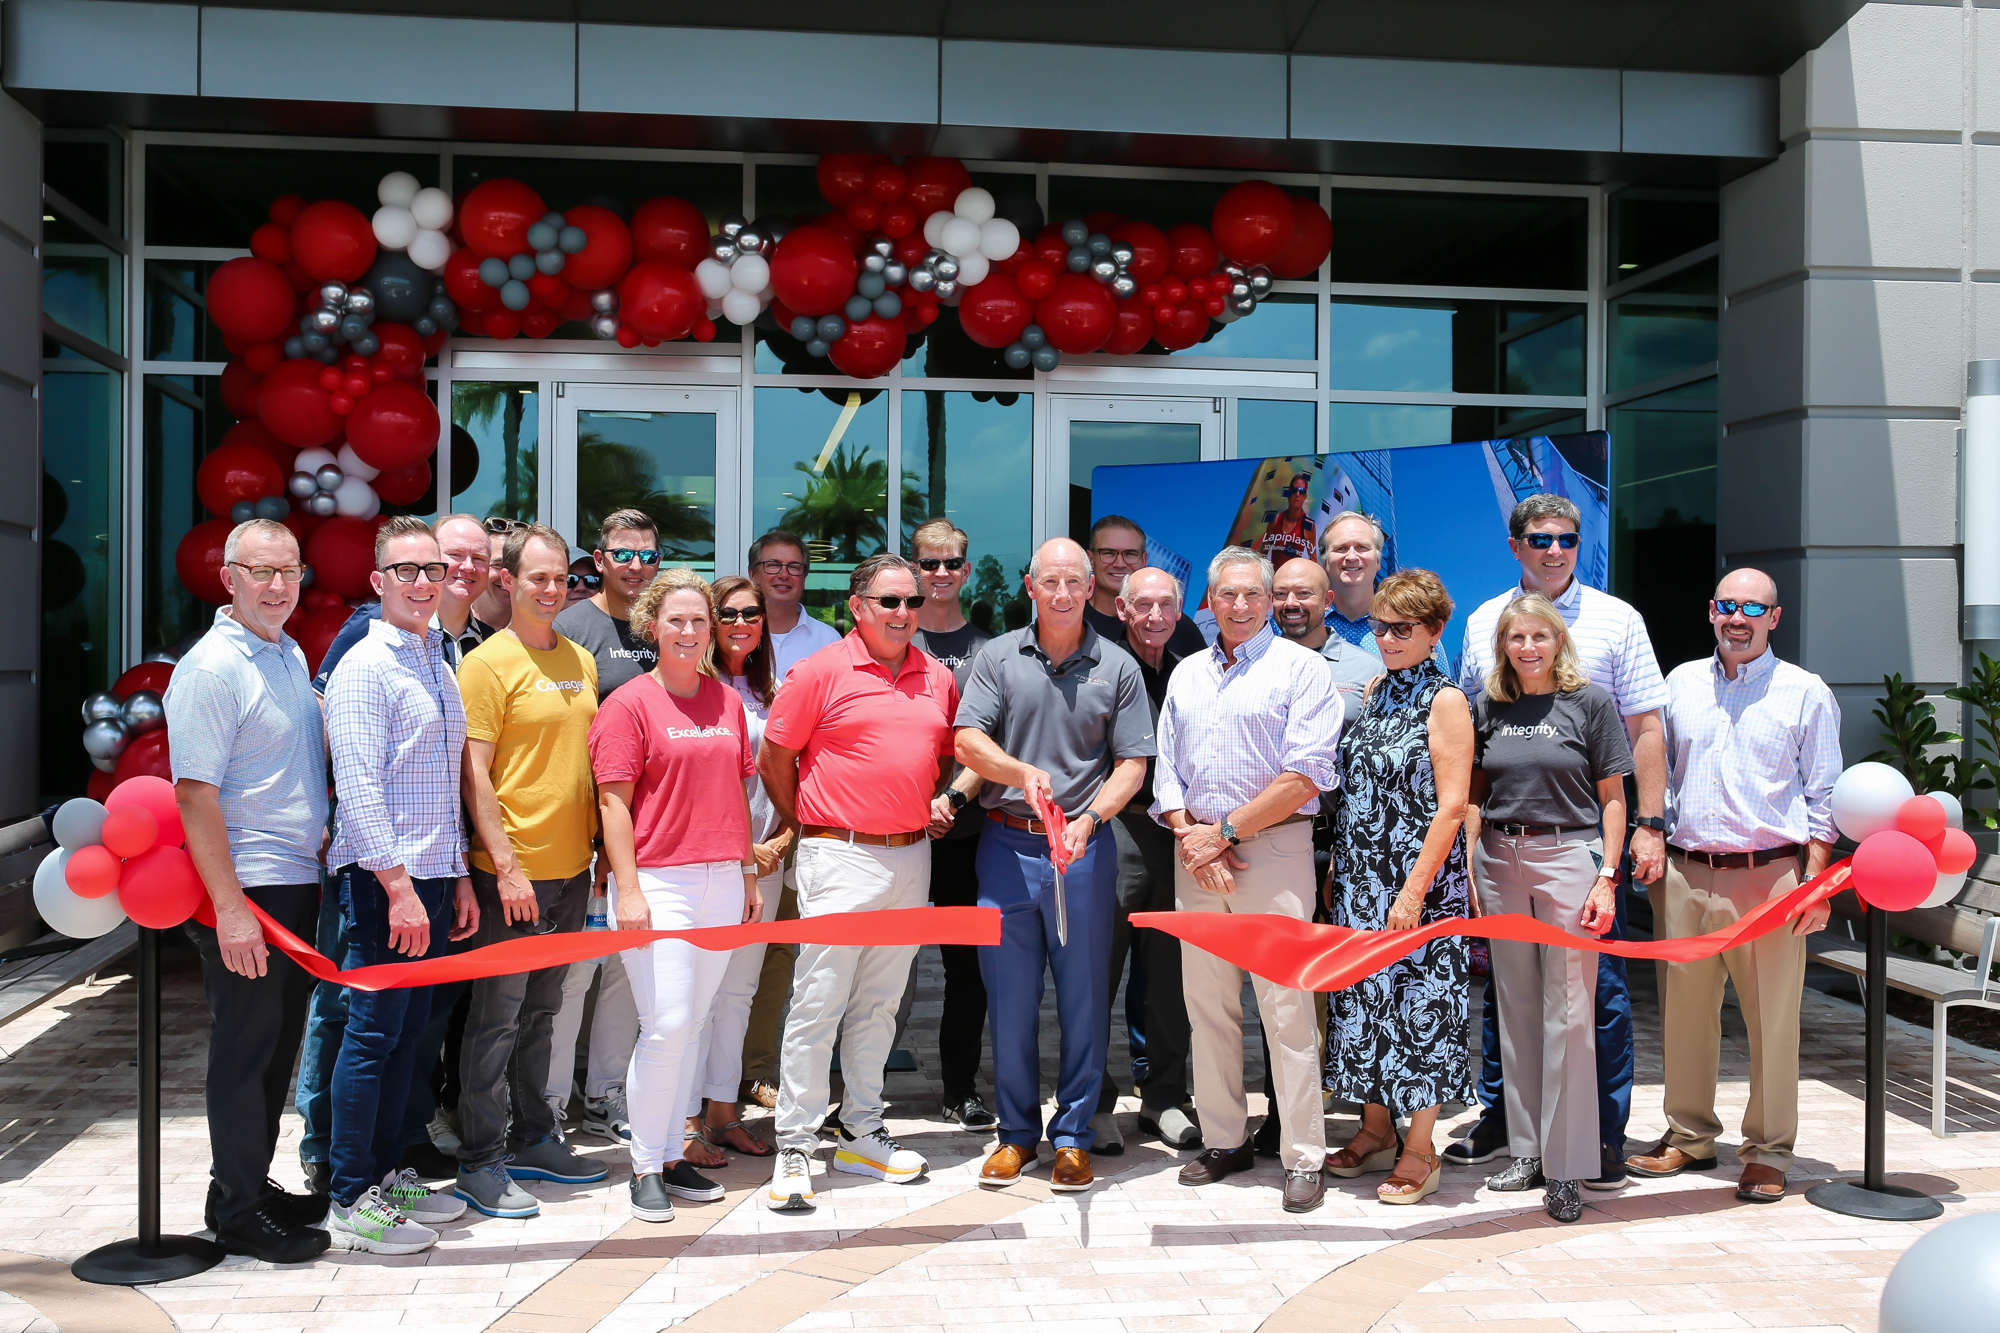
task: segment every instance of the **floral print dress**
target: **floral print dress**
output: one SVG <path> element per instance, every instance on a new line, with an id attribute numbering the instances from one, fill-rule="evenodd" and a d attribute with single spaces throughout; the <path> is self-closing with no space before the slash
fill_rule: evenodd
<path id="1" fill-rule="evenodd" d="M 1440 690 L 1456 688 L 1432 659 L 1385 674 L 1343 737 L 1340 755 L 1340 791 L 1331 864 L 1333 922 L 1356 929 L 1382 929 L 1425 839 L 1438 799 L 1427 734 L 1430 705 Z M 1468 1050 L 1468 952 L 1466 939 L 1455 937 L 1430 942 L 1387 968 L 1330 995 L 1329 1036 L 1333 1091 L 1350 1102 L 1383 1104 L 1398 1116 L 1443 1103 L 1474 1101 Z M 1462 834 L 1457 835 L 1425 898 L 1420 921 L 1467 915 L 1469 902 L 1467 859 Z"/>

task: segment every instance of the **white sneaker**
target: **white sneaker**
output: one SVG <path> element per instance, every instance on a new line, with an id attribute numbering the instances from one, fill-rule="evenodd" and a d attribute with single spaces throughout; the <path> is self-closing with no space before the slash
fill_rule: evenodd
<path id="1" fill-rule="evenodd" d="M 466 1202 L 451 1194 L 434 1192 L 423 1185 L 414 1170 L 405 1169 L 385 1176 L 380 1187 L 381 1195 L 396 1209 L 412 1221 L 431 1227 L 456 1220 L 465 1213 Z"/>
<path id="2" fill-rule="evenodd" d="M 629 1143 L 631 1138 L 626 1092 L 622 1085 L 611 1085 L 602 1097 L 586 1099 L 583 1119 L 580 1129 L 616 1143 Z"/>
<path id="3" fill-rule="evenodd" d="M 438 1238 L 435 1231 L 406 1217 L 384 1198 L 379 1188 L 371 1187 L 346 1209 L 337 1203 L 330 1204 L 325 1224 L 334 1246 L 348 1250 L 391 1255 L 414 1254 L 430 1248 Z"/>
<path id="4" fill-rule="evenodd" d="M 834 1169 L 875 1177 L 898 1183 L 908 1183 L 927 1171 L 927 1160 L 919 1154 L 905 1148 L 879 1128 L 870 1134 L 857 1138 L 843 1130 L 837 1139 L 833 1163 Z"/>
<path id="5" fill-rule="evenodd" d="M 461 1140 L 454 1127 L 449 1113 L 440 1106 L 434 1113 L 427 1126 L 428 1137 L 435 1148 L 448 1156 L 456 1156 L 461 1146 Z"/>
<path id="6" fill-rule="evenodd" d="M 767 1192 L 767 1205 L 772 1211 L 800 1212 L 813 1210 L 814 1202 L 810 1158 L 804 1150 L 786 1147 L 778 1152 L 773 1177 Z"/>

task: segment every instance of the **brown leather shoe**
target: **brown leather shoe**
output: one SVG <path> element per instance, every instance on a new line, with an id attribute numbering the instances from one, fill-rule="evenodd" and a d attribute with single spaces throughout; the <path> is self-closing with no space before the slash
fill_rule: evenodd
<path id="1" fill-rule="evenodd" d="M 1199 1186 L 1218 1182 L 1235 1173 L 1251 1168 L 1255 1162 L 1252 1143 L 1246 1142 L 1233 1149 L 1209 1148 L 1182 1167 L 1178 1174 L 1179 1183 L 1189 1186 Z"/>
<path id="2" fill-rule="evenodd" d="M 979 1181 L 982 1186 L 1005 1187 L 1017 1183 L 1026 1169 L 1034 1165 L 1036 1156 L 1033 1150 L 1019 1145 L 1002 1143 L 990 1154 L 980 1172 Z M 1083 1172 L 1086 1186 L 1089 1180 L 1089 1170 L 1086 1158 Z"/>
<path id="3" fill-rule="evenodd" d="M 775 1109 L 777 1102 L 777 1090 L 775 1086 L 761 1080 L 744 1080 L 740 1085 L 737 1099 L 738 1103 L 753 1103 L 766 1109 Z"/>
<path id="4" fill-rule="evenodd" d="M 1625 1165 L 1630 1174 L 1650 1178 L 1666 1178 L 1676 1176 L 1685 1171 L 1708 1171 L 1716 1169 L 1715 1157 L 1694 1157 L 1663 1139 L 1645 1152 L 1625 1158 Z"/>
<path id="5" fill-rule="evenodd" d="M 1762 1204 L 1779 1202 L 1786 1192 L 1786 1174 L 1772 1166 L 1760 1164 L 1749 1164 L 1744 1167 L 1735 1193 L 1738 1199 L 1747 1202 Z"/>
<path id="6" fill-rule="evenodd" d="M 1083 1149 L 1072 1146 L 1057 1148 L 1050 1182 L 1052 1190 L 1074 1192 L 1088 1190 L 1094 1182 L 1089 1154 Z"/>
<path id="7" fill-rule="evenodd" d="M 1300 1213 L 1311 1211 L 1319 1207 L 1323 1199 L 1325 1184 L 1322 1172 L 1310 1168 L 1288 1171 L 1283 1191 L 1282 1209 L 1287 1212 Z"/>

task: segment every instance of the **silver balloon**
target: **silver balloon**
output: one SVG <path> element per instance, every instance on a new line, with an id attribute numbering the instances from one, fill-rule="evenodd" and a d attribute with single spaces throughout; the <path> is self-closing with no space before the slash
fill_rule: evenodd
<path id="1" fill-rule="evenodd" d="M 1135 250 L 1128 242 L 1114 241 L 1111 246 L 1110 257 L 1122 268 L 1128 266 L 1135 257 Z"/>
<path id="2" fill-rule="evenodd" d="M 1122 300 L 1132 298 L 1138 292 L 1139 284 L 1130 274 L 1121 272 L 1112 278 L 1109 285 L 1115 297 Z"/>
<path id="3" fill-rule="evenodd" d="M 728 264 L 734 260 L 739 253 L 734 239 L 718 237 L 712 243 L 710 257 L 723 264 Z"/>
<path id="4" fill-rule="evenodd" d="M 160 663 L 173 664 L 179 662 L 181 653 L 172 648 L 163 648 L 145 656 L 142 661 L 146 663 Z"/>
<path id="5" fill-rule="evenodd" d="M 319 468 L 314 475 L 317 488 L 321 491 L 331 492 L 337 489 L 344 479 L 344 474 L 336 464 L 326 464 Z"/>
<path id="6" fill-rule="evenodd" d="M 1232 301 L 1239 301 L 1253 298 L 1253 293 L 1247 279 L 1237 279 L 1231 283 L 1227 297 Z"/>
<path id="7" fill-rule="evenodd" d="M 341 316 L 335 309 L 321 308 L 308 313 L 304 321 L 310 332 L 322 335 L 332 335 L 340 328 Z"/>
<path id="8" fill-rule="evenodd" d="M 938 282 L 935 273 L 927 267 L 920 267 L 910 271 L 907 277 L 907 286 L 912 290 L 920 293 L 932 291 Z"/>
<path id="9" fill-rule="evenodd" d="M 722 236 L 733 239 L 749 225 L 747 219 L 737 214 L 726 214 L 721 220 L 718 230 Z"/>
<path id="10" fill-rule="evenodd" d="M 319 288 L 319 300 L 321 306 L 338 311 L 348 299 L 349 289 L 343 282 L 329 281 Z"/>
<path id="11" fill-rule="evenodd" d="M 892 260 L 886 263 L 882 271 L 885 282 L 892 287 L 903 286 L 909 278 L 909 268 L 900 261 Z"/>
<path id="12" fill-rule="evenodd" d="M 120 719 L 130 735 L 139 735 L 165 726 L 165 719 L 163 703 L 160 695 L 154 691 L 142 689 L 135 691 L 124 700 L 120 712 Z"/>
<path id="13" fill-rule="evenodd" d="M 87 755 L 94 761 L 115 760 L 125 748 L 129 738 L 123 725 L 115 719 L 99 719 L 86 726 L 82 735 L 82 743 Z"/>
<path id="14" fill-rule="evenodd" d="M 940 285 L 950 282 L 954 284 L 960 273 L 960 266 L 958 260 L 947 254 L 938 257 L 931 263 L 931 267 Z"/>
<path id="15" fill-rule="evenodd" d="M 747 226 L 738 232 L 734 239 L 738 250 L 744 254 L 760 254 L 766 247 L 766 239 L 764 235 L 753 228 Z"/>
<path id="16" fill-rule="evenodd" d="M 877 237 L 870 242 L 871 252 L 886 259 L 894 255 L 894 242 L 886 237 Z"/>
<path id="17" fill-rule="evenodd" d="M 1247 297 L 1240 300 L 1234 300 L 1230 302 L 1228 308 L 1238 315 L 1248 315 L 1255 310 L 1256 302 L 1254 297 Z"/>
<path id="18" fill-rule="evenodd" d="M 103 720 L 116 720 L 120 714 L 121 704 L 116 696 L 107 691 L 98 691 L 85 697 L 81 705 L 82 722 L 87 726 L 92 723 Z"/>
<path id="19" fill-rule="evenodd" d="M 376 307 L 374 295 L 368 289 L 358 287 L 350 290 L 345 302 L 346 313 L 359 316 L 372 316 L 375 312 Z"/>
<path id="20" fill-rule="evenodd" d="M 118 763 L 117 758 L 108 758 L 102 759 L 92 758 L 90 762 L 97 771 L 108 773 L 114 772 Z"/>
<path id="21" fill-rule="evenodd" d="M 941 301 L 951 302 L 959 295 L 959 282 L 955 279 L 945 279 L 941 277 L 935 286 L 935 292 Z"/>
<path id="22" fill-rule="evenodd" d="M 1101 283 L 1108 283 L 1118 274 L 1118 267 L 1114 260 L 1106 256 L 1093 261 L 1090 266 L 1091 276 Z"/>
<path id="23" fill-rule="evenodd" d="M 308 498 L 319 489 L 318 483 L 313 474 L 301 471 L 292 474 L 287 487 L 289 493 L 294 497 L 300 499 Z"/>
<path id="24" fill-rule="evenodd" d="M 315 494 L 303 503 L 308 512 L 321 517 L 332 517 L 337 511 L 337 504 L 335 498 L 331 493 L 323 491 Z"/>
<path id="25" fill-rule="evenodd" d="M 1272 290 L 1273 282 L 1271 274 L 1265 269 L 1257 268 L 1249 271 L 1248 280 L 1252 296 L 1260 300 L 1269 295 Z"/>
<path id="26" fill-rule="evenodd" d="M 862 264 L 864 271 L 875 274 L 881 274 L 885 273 L 888 262 L 886 257 L 878 253 L 871 252 L 863 257 Z"/>
<path id="27" fill-rule="evenodd" d="M 1248 271 L 1245 267 L 1233 261 L 1224 261 L 1220 267 L 1220 271 L 1234 279 L 1247 279 Z"/>
<path id="28" fill-rule="evenodd" d="M 615 314 L 596 314 L 591 318 L 590 326 L 594 334 L 601 339 L 616 339 L 620 321 Z"/>
<path id="29" fill-rule="evenodd" d="M 617 290 L 608 288 L 591 293 L 591 307 L 594 312 L 601 314 L 616 314 L 619 304 Z"/>

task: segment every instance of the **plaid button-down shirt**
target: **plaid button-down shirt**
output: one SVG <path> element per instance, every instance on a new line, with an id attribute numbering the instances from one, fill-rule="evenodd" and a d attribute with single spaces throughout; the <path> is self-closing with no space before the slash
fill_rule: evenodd
<path id="1" fill-rule="evenodd" d="M 1836 839 L 1830 806 L 1831 790 L 1842 769 L 1839 708 L 1831 691 L 1817 675 L 1778 659 L 1769 649 L 1727 678 L 1716 656 L 1679 665 L 1667 678 L 1668 699 L 1664 712 L 1668 767 L 1667 802 L 1668 842 L 1690 851 L 1732 853 Z"/>

